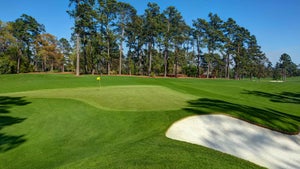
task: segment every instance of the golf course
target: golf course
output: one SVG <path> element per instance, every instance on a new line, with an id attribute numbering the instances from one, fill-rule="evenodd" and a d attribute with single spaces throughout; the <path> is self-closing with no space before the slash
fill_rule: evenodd
<path id="1" fill-rule="evenodd" d="M 273 82 L 269 79 L 239 80 L 184 78 L 158 78 L 126 76 L 104 76 L 82 75 L 78 77 L 71 74 L 28 74 L 0 75 L 0 169 L 61 169 L 65 168 L 76 169 L 92 169 L 117 168 L 143 169 L 210 168 L 263 168 L 263 167 L 246 160 L 203 146 L 171 139 L 165 136 L 167 131 L 175 122 L 188 117 L 198 115 L 223 115 L 244 121 L 253 125 L 277 132 L 289 135 L 298 135 L 300 128 L 300 77 L 289 78 L 284 82 Z M 217 124 L 214 129 L 218 130 Z M 300 140 L 296 140 L 299 145 Z"/>

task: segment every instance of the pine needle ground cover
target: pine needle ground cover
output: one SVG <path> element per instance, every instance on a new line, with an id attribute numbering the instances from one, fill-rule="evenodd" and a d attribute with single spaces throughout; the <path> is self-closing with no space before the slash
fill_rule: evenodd
<path id="1" fill-rule="evenodd" d="M 31 169 L 40 168 L 158 168 L 260 168 L 257 165 L 235 157 L 200 146 L 171 140 L 165 137 L 165 133 L 172 123 L 182 118 L 196 114 L 209 114 L 216 113 L 227 114 L 275 130 L 287 133 L 299 133 L 300 117 L 300 91 L 299 87 L 300 79 L 290 79 L 283 83 L 272 83 L 267 80 L 256 81 L 244 80 L 239 81 L 227 80 L 179 79 L 120 77 L 107 76 L 101 77 L 101 87 L 94 76 L 86 76 L 76 77 L 72 75 L 44 74 L 22 74 L 20 75 L 0 75 L 0 168 L 6 169 L 25 168 Z"/>

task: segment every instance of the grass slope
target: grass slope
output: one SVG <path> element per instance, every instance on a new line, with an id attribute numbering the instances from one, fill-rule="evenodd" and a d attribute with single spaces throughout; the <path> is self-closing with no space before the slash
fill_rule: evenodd
<path id="1" fill-rule="evenodd" d="M 22 92 L 18 92 L 10 95 L 11 96 L 23 96 L 33 98 L 62 98 L 78 100 L 99 108 L 101 109 L 110 110 L 133 111 L 152 111 L 177 110 L 183 107 L 188 106 L 187 102 L 193 98 L 196 99 L 196 97 L 192 95 L 183 94 L 167 88 L 162 86 L 134 85 L 129 86 L 125 86 L 99 87 L 83 88 L 63 89 L 49 89 L 33 91 Z"/>
<path id="2" fill-rule="evenodd" d="M 240 81 L 218 80 L 180 79 L 162 79 L 127 77 L 102 77 L 102 88 L 100 89 L 94 76 L 83 76 L 78 78 L 71 75 L 36 74 L 38 75 L 25 74 L 23 75 L 5 75 L 0 77 L 0 167 L 5 169 L 26 168 L 116 168 L 258 168 L 260 167 L 243 160 L 203 147 L 174 141 L 165 137 L 166 130 L 172 123 L 184 117 L 194 114 L 205 114 L 217 112 L 229 114 L 278 130 L 289 132 L 298 132 L 300 123 L 299 102 L 299 88 L 300 78 L 284 83 L 270 83 L 266 81 Z"/>

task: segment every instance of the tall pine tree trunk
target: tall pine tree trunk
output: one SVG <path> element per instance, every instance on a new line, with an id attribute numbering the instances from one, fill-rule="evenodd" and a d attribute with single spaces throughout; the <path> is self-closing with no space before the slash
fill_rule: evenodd
<path id="1" fill-rule="evenodd" d="M 282 80 L 285 81 L 286 81 L 286 68 L 281 69 L 283 70 L 282 73 L 283 77 Z"/>
<path id="2" fill-rule="evenodd" d="M 207 65 L 207 80 L 209 78 L 210 72 L 210 67 L 211 63 L 210 58 L 208 58 Z M 211 52 L 209 52 L 209 57 L 212 57 L 213 55 L 213 53 Z"/>
<path id="3" fill-rule="evenodd" d="M 207 64 L 207 78 L 209 78 L 210 70 L 210 60 Z"/>
<path id="4" fill-rule="evenodd" d="M 47 70 L 47 59 L 44 55 L 43 59 L 43 63 L 42 68 L 43 72 L 46 72 Z"/>
<path id="5" fill-rule="evenodd" d="M 198 40 L 197 41 L 197 54 L 198 52 L 197 57 L 197 76 L 200 77 L 201 75 L 200 76 L 201 72 L 201 51 L 200 46 Z"/>
<path id="6" fill-rule="evenodd" d="M 17 74 L 21 73 L 20 72 L 20 57 L 18 55 L 17 64 Z"/>
<path id="7" fill-rule="evenodd" d="M 164 77 L 167 77 L 168 67 L 168 49 L 167 47 L 164 53 Z"/>
<path id="8" fill-rule="evenodd" d="M 109 60 L 107 63 L 107 74 L 110 75 L 111 66 Z"/>
<path id="9" fill-rule="evenodd" d="M 87 41 L 85 36 L 82 38 L 84 38 L 83 41 L 83 48 L 84 62 L 84 73 L 87 74 L 88 72 L 88 65 L 87 52 L 86 47 L 87 49 Z"/>
<path id="10" fill-rule="evenodd" d="M 235 78 L 236 80 L 240 80 L 240 59 L 241 61 L 240 54 L 240 45 L 238 44 L 237 54 L 236 59 L 236 63 Z"/>
<path id="11" fill-rule="evenodd" d="M 178 52 L 177 54 L 178 50 L 177 52 L 177 47 L 175 47 L 175 69 L 174 67 L 175 71 L 175 78 L 177 78 L 178 73 L 178 69 L 177 71 L 178 67 Z"/>
<path id="12" fill-rule="evenodd" d="M 144 71 L 142 61 L 142 57 L 139 53 L 139 57 L 137 58 L 139 58 L 139 62 L 138 73 L 140 75 L 144 75 Z"/>
<path id="13" fill-rule="evenodd" d="M 76 55 L 77 53 L 76 60 L 76 76 L 79 76 L 80 74 L 80 55 L 79 57 L 80 48 L 79 50 L 80 45 L 79 42 L 80 44 L 80 39 L 79 35 L 77 35 L 77 39 L 76 44 L 77 42 L 76 49 Z"/>
<path id="14" fill-rule="evenodd" d="M 54 62 L 52 58 L 50 71 L 53 72 L 54 68 Z"/>
<path id="15" fill-rule="evenodd" d="M 149 52 L 148 50 L 149 54 L 149 65 L 148 72 L 148 76 L 151 76 L 152 70 L 152 44 L 150 41 L 148 44 L 148 48 Z"/>
<path id="16" fill-rule="evenodd" d="M 110 66 L 111 68 L 110 61 L 110 43 L 108 39 L 107 48 L 107 74 L 110 75 Z"/>
<path id="17" fill-rule="evenodd" d="M 122 60 L 123 50 L 122 43 L 121 41 L 120 48 L 119 61 L 119 75 L 123 74 L 122 73 L 121 70 L 122 72 Z"/>
<path id="18" fill-rule="evenodd" d="M 130 76 L 132 75 L 132 67 L 131 66 L 132 66 L 132 57 L 131 54 L 128 56 L 128 59 L 129 59 L 129 66 L 128 66 L 129 67 L 129 72 L 128 72 Z M 129 48 L 129 51 L 132 50 Z M 130 53 L 132 53 L 130 52 Z"/>
<path id="19" fill-rule="evenodd" d="M 17 50 L 17 74 L 21 73 L 20 72 L 20 65 L 21 57 L 21 53 L 18 47 Z"/>
<path id="20" fill-rule="evenodd" d="M 165 46 L 166 46 L 165 50 L 164 63 L 164 77 L 167 77 L 168 69 L 168 59 L 169 55 L 168 42 L 166 42 Z M 170 23 L 168 20 L 167 29 L 167 33 L 171 32 L 170 31 Z"/>
<path id="21" fill-rule="evenodd" d="M 230 78 L 229 71 L 229 67 L 230 57 L 229 59 L 230 55 L 229 54 L 225 54 L 227 55 L 225 59 L 225 63 L 226 61 L 225 66 L 225 78 L 229 79 Z"/>
<path id="22" fill-rule="evenodd" d="M 119 64 L 119 75 L 123 74 L 122 73 L 121 70 L 122 72 L 122 63 L 123 49 L 123 43 L 124 35 L 125 31 L 123 27 L 122 29 L 121 40 L 120 45 L 120 49 Z"/>
<path id="23" fill-rule="evenodd" d="M 201 63 L 201 60 L 200 53 L 198 53 L 197 58 L 197 77 L 200 77 L 201 71 L 201 65 L 200 67 Z"/>

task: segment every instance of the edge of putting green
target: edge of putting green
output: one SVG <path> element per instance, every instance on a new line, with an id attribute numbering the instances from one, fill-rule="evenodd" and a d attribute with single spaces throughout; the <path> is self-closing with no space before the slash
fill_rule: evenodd
<path id="1" fill-rule="evenodd" d="M 30 91 L 23 92 L 9 93 L 3 94 L 6 96 L 12 96 L 25 97 L 37 99 L 40 98 L 55 98 L 72 99 L 80 101 L 101 109 L 105 110 L 120 111 L 141 111 L 176 110 L 181 109 L 188 106 L 188 101 L 198 98 L 198 97 L 189 94 L 185 94 L 162 86 L 150 85 L 132 85 L 128 86 L 118 86 L 96 87 L 77 88 L 57 89 L 49 89 Z"/>

